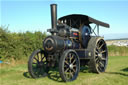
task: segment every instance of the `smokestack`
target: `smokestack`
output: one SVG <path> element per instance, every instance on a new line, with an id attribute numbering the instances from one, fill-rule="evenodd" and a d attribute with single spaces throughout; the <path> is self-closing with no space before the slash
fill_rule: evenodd
<path id="1" fill-rule="evenodd" d="M 51 21 L 52 29 L 56 29 L 57 27 L 57 4 L 51 4 Z"/>

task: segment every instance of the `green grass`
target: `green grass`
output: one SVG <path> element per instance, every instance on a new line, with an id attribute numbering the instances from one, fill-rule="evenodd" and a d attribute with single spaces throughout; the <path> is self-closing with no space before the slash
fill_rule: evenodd
<path id="1" fill-rule="evenodd" d="M 99 74 L 91 73 L 87 72 L 87 70 L 83 71 L 85 72 L 80 72 L 78 77 L 77 80 L 76 80 L 72 82 L 65 83 L 60 80 L 60 77 L 58 81 L 57 78 L 55 75 L 56 72 L 51 72 L 52 74 L 48 77 L 43 78 L 35 79 L 30 78 L 30 77 L 27 71 L 27 64 L 21 64 L 11 67 L 4 67 L 0 68 L 0 85 L 127 85 L 128 83 L 128 56 L 112 56 L 114 57 L 109 57 L 109 61 L 107 69 L 105 73 Z"/>

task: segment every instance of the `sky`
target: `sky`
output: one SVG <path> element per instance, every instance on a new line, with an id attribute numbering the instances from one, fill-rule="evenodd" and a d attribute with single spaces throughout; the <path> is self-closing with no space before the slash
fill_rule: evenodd
<path id="1" fill-rule="evenodd" d="M 0 8 L 1 6 L 0 13 L 0 22 L 1 26 L 8 26 L 8 29 L 12 32 L 19 32 L 32 31 L 30 32 L 39 31 L 46 32 L 47 30 L 47 29 L 51 28 L 51 23 L 50 4 L 56 3 L 57 5 L 57 16 L 58 18 L 69 14 L 82 14 L 87 15 L 98 20 L 105 22 L 111 25 L 110 26 L 109 30 L 108 28 L 100 27 L 100 33 L 101 35 L 106 34 L 114 34 L 119 33 L 124 34 L 122 33 L 128 34 L 128 0 L 0 0 Z"/>

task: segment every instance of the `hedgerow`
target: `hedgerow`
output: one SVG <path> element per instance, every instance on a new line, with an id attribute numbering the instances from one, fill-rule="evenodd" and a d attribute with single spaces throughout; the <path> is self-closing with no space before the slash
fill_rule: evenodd
<path id="1" fill-rule="evenodd" d="M 21 58 L 30 56 L 30 55 L 35 49 L 42 48 L 42 40 L 46 37 L 46 33 L 45 32 L 43 33 L 39 31 L 32 33 L 34 32 L 30 32 L 28 31 L 24 33 L 15 33 L 9 32 L 7 28 L 1 27 L 0 28 L 0 58 L 3 59 L 13 58 L 14 59 L 21 59 Z"/>
<path id="2" fill-rule="evenodd" d="M 10 58 L 17 59 L 21 59 L 25 57 L 29 57 L 33 51 L 37 49 L 42 48 L 42 42 L 45 37 L 46 37 L 46 33 L 45 32 L 43 33 L 39 31 L 32 33 L 34 32 L 29 32 L 29 31 L 22 33 L 17 33 L 13 32 L 13 33 L 8 31 L 8 29 L 4 27 L 0 27 L 0 60 L 3 59 L 12 59 Z M 108 51 L 109 56 L 128 56 L 128 47 L 123 47 L 115 46 L 111 45 L 113 46 L 108 46 L 108 50 L 109 52 Z"/>
<path id="3" fill-rule="evenodd" d="M 128 56 L 128 47 L 124 46 L 120 46 L 110 45 L 112 46 L 108 46 L 108 52 L 109 56 Z"/>

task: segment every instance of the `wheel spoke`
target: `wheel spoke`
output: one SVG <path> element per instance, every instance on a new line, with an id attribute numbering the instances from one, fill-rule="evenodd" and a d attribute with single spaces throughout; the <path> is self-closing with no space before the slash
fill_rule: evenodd
<path id="1" fill-rule="evenodd" d="M 101 57 L 103 58 L 100 59 L 106 61 L 106 58 Z"/>
<path id="2" fill-rule="evenodd" d="M 70 79 L 70 73 L 67 73 L 67 79 Z"/>
<path id="3" fill-rule="evenodd" d="M 69 67 L 67 66 L 69 65 L 64 65 L 65 68 Z"/>
<path id="4" fill-rule="evenodd" d="M 101 70 L 99 62 L 97 63 L 96 64 L 96 68 L 99 69 L 100 72 Z"/>
<path id="5" fill-rule="evenodd" d="M 96 63 L 96 67 L 97 69 L 99 65 L 97 64 L 99 63 Z"/>
<path id="6" fill-rule="evenodd" d="M 68 65 L 70 64 L 66 61 L 64 62 Z"/>
<path id="7" fill-rule="evenodd" d="M 98 56 L 96 53 L 95 56 Z"/>
<path id="8" fill-rule="evenodd" d="M 32 64 L 38 64 L 34 62 L 33 62 Z"/>
<path id="9" fill-rule="evenodd" d="M 74 57 L 74 55 L 72 53 L 70 62 L 71 64 Z"/>
<path id="10" fill-rule="evenodd" d="M 76 67 L 76 65 L 73 65 L 73 67 Z"/>
<path id="11" fill-rule="evenodd" d="M 95 52 L 96 53 L 98 54 L 99 53 L 96 49 Z"/>
<path id="12" fill-rule="evenodd" d="M 96 63 L 98 64 L 97 67 L 100 72 L 102 72 L 104 68 L 104 64 L 100 62 Z"/>
<path id="13" fill-rule="evenodd" d="M 35 56 L 34 59 L 38 62 L 39 62 L 37 58 L 36 60 Z"/>
<path id="14" fill-rule="evenodd" d="M 72 53 L 71 60 L 74 58 L 74 55 Z"/>
<path id="15" fill-rule="evenodd" d="M 41 55 L 41 62 L 43 62 L 43 60 L 45 57 Z"/>
<path id="16" fill-rule="evenodd" d="M 96 49 L 99 50 L 99 47 L 97 46 L 96 45 Z"/>
<path id="17" fill-rule="evenodd" d="M 99 64 L 98 68 L 101 73 L 102 71 L 102 69 Z"/>
<path id="18" fill-rule="evenodd" d="M 39 53 L 37 53 L 37 58 L 39 62 Z"/>
<path id="19" fill-rule="evenodd" d="M 101 45 L 99 48 L 100 49 L 103 47 L 104 43 L 102 44 Z"/>
<path id="20" fill-rule="evenodd" d="M 107 50 L 103 50 L 102 52 L 101 50 L 101 53 L 105 53 L 106 51 Z"/>
<path id="21" fill-rule="evenodd" d="M 66 73 L 69 69 L 68 67 L 64 72 Z"/>
<path id="22" fill-rule="evenodd" d="M 101 49 L 97 46 L 97 48 L 96 46 L 97 50 Z"/>
<path id="23" fill-rule="evenodd" d="M 68 77 L 68 75 L 66 73 L 64 74 L 67 79 Z"/>
<path id="24" fill-rule="evenodd" d="M 71 57 L 72 57 L 70 52 L 69 56 L 70 62 L 71 64 Z"/>
<path id="25" fill-rule="evenodd" d="M 44 58 L 45 57 L 41 58 L 41 62 L 43 62 Z"/>
<path id="26" fill-rule="evenodd" d="M 99 57 L 95 58 L 96 63 L 99 59 L 97 58 Z"/>
<path id="27" fill-rule="evenodd" d="M 73 78 L 73 74 L 70 69 L 70 74 L 71 78 Z"/>
<path id="28" fill-rule="evenodd" d="M 102 41 L 100 40 L 98 43 L 98 47 Z"/>
<path id="29" fill-rule="evenodd" d="M 71 63 L 73 64 L 77 61 L 74 59 L 75 60 Z"/>
<path id="30" fill-rule="evenodd" d="M 75 69 L 72 69 L 74 73 L 76 72 Z"/>
<path id="31" fill-rule="evenodd" d="M 98 63 L 102 66 L 100 67 L 104 67 L 104 64 L 101 62 Z"/>

